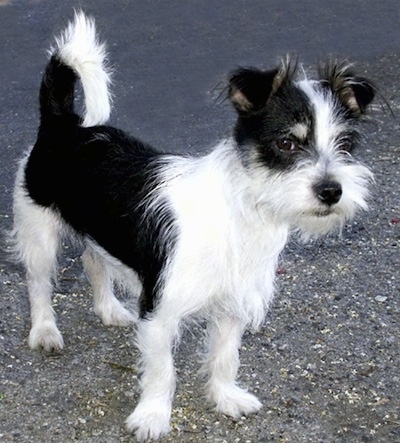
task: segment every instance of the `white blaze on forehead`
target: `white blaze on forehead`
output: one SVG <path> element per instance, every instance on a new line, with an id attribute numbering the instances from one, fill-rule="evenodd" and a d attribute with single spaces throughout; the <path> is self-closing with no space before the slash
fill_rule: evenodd
<path id="1" fill-rule="evenodd" d="M 306 95 L 310 101 L 312 107 L 314 120 L 314 131 L 315 149 L 321 152 L 330 152 L 334 146 L 334 143 L 346 128 L 344 120 L 340 114 L 340 110 L 338 103 L 330 90 L 326 88 L 322 88 L 319 82 L 307 80 L 298 82 L 298 86 Z"/>

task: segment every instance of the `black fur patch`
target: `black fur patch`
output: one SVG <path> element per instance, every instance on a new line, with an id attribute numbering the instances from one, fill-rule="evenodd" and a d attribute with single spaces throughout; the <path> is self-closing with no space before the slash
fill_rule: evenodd
<path id="1" fill-rule="evenodd" d="M 27 164 L 25 177 L 27 190 L 32 199 L 39 204 L 57 210 L 65 221 L 77 232 L 92 239 L 113 256 L 138 273 L 143 284 L 144 292 L 140 301 L 141 317 L 155 308 L 157 296 L 157 287 L 167 256 L 173 247 L 173 235 L 167 245 L 163 241 L 158 220 L 162 218 L 164 224 L 173 225 L 173 216 L 164 208 L 149 213 L 143 202 L 159 183 L 160 154 L 147 145 L 112 127 L 102 126 L 88 128 L 67 124 L 63 117 L 56 117 L 41 127 L 37 141 Z"/>
<path id="2" fill-rule="evenodd" d="M 313 133 L 313 115 L 308 98 L 303 91 L 296 87 L 293 83 L 289 82 L 280 88 L 269 100 L 266 106 L 256 114 L 239 115 L 234 134 L 239 149 L 245 164 L 257 162 L 271 169 L 283 170 L 293 165 L 296 159 L 296 155 L 283 152 L 276 147 L 276 141 L 283 138 L 292 137 L 290 131 L 296 123 L 304 124 L 310 128 L 309 135 Z M 305 151 L 311 140 L 306 139 L 301 141 Z M 298 144 L 299 140 L 293 140 Z"/>

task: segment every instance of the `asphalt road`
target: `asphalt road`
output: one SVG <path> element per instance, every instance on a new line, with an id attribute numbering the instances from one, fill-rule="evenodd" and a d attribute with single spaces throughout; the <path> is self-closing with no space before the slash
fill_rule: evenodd
<path id="1" fill-rule="evenodd" d="M 0 0 L 0 228 L 10 229 L 12 185 L 17 160 L 35 138 L 38 121 L 37 95 L 48 47 L 78 6 L 95 16 L 103 38 L 107 40 L 111 60 L 117 71 L 114 78 L 115 108 L 111 122 L 160 147 L 179 152 L 202 153 L 231 131 L 234 114 L 220 95 L 228 72 L 239 65 L 271 67 L 286 53 L 298 55 L 308 71 L 320 60 L 330 56 L 354 60 L 359 72 L 373 80 L 393 110 L 394 116 L 379 101 L 365 129 L 366 143 L 360 154 L 375 172 L 376 182 L 371 209 L 345 228 L 341 237 L 332 236 L 311 245 L 290 244 L 284 255 L 277 296 L 262 331 L 244 336 L 240 382 L 256 392 L 265 406 L 259 414 L 235 421 L 216 414 L 204 403 L 196 350 L 202 339 L 202 325 L 186 335 L 177 354 L 179 384 L 173 412 L 172 433 L 162 442 L 278 442 L 283 443 L 400 442 L 399 270 L 400 216 L 399 120 L 400 92 L 400 3 L 396 0 L 318 0 L 270 0 L 172 1 L 152 0 L 80 1 Z M 28 350 L 29 311 L 22 269 L 6 260 L 7 240 L 2 236 L 0 258 L 0 442 L 71 442 L 110 443 L 135 441 L 124 431 L 123 422 L 137 403 L 136 350 L 132 342 L 132 329 L 104 328 L 91 311 L 90 292 L 79 262 L 79 252 L 65 246 L 59 287 L 54 300 L 67 347 L 62 353 L 50 355 Z"/>

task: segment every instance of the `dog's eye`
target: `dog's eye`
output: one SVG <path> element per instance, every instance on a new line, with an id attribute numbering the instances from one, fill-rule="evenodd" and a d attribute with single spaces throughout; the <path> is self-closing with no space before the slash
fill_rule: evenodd
<path id="1" fill-rule="evenodd" d="M 299 150 L 299 148 L 298 144 L 294 142 L 294 141 L 287 138 L 284 138 L 276 140 L 276 147 L 281 151 L 288 152 L 290 153 L 295 152 Z"/>
<path id="2" fill-rule="evenodd" d="M 347 139 L 342 139 L 344 140 L 339 141 L 338 146 L 338 150 L 340 151 L 344 151 L 348 152 L 352 150 L 353 146 L 353 144 L 351 140 Z"/>

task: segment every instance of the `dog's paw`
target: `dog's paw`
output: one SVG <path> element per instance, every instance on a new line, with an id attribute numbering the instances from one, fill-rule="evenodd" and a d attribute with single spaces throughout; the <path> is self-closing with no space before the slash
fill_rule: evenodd
<path id="1" fill-rule="evenodd" d="M 257 397 L 243 389 L 235 385 L 228 385 L 223 388 L 215 389 L 209 393 L 209 396 L 216 405 L 216 410 L 226 415 L 234 418 L 238 418 L 244 415 L 248 415 L 259 411 L 262 406 L 261 402 L 257 398 Z"/>
<path id="2" fill-rule="evenodd" d="M 50 352 L 53 351 L 59 351 L 64 348 L 64 343 L 62 335 L 54 322 L 44 322 L 37 326 L 33 326 L 30 332 L 29 337 L 28 343 L 30 348 L 34 350 L 42 348 L 46 351 Z"/>
<path id="3" fill-rule="evenodd" d="M 97 305 L 95 308 L 95 312 L 101 319 L 104 325 L 109 326 L 117 326 L 124 327 L 132 325 L 136 322 L 136 317 L 127 309 L 115 298 L 107 303 Z"/>
<path id="4" fill-rule="evenodd" d="M 171 407 L 160 400 L 145 401 L 140 402 L 132 414 L 126 419 L 126 428 L 131 433 L 135 433 L 136 438 L 140 442 L 151 440 L 156 440 L 168 434 L 170 430 L 170 425 Z"/>

